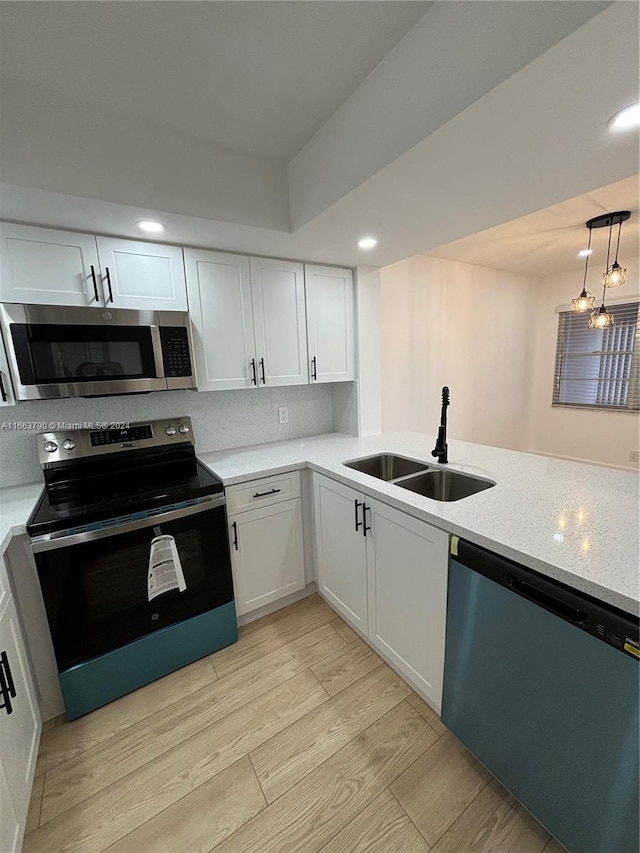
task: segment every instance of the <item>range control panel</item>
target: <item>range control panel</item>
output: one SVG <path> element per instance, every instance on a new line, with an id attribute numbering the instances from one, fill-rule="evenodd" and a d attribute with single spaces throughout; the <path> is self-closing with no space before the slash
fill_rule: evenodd
<path id="1" fill-rule="evenodd" d="M 90 433 L 91 446 L 100 446 L 108 444 L 118 444 L 124 442 L 138 441 L 153 438 L 153 432 L 150 423 L 138 426 L 134 426 L 127 428 L 117 428 L 98 431 Z"/>
<path id="2" fill-rule="evenodd" d="M 39 460 L 42 468 L 48 468 L 57 463 L 98 456 L 102 454 L 139 449 L 146 449 L 180 443 L 194 444 L 191 420 L 188 416 L 139 423 L 96 424 L 100 429 L 93 428 L 89 423 L 85 429 L 74 429 L 43 433 L 37 435 Z"/>

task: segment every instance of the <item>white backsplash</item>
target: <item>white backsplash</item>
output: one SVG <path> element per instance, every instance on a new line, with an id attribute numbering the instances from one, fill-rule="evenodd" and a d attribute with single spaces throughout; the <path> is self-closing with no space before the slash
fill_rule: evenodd
<path id="1" fill-rule="evenodd" d="M 138 421 L 187 415 L 192 417 L 197 453 L 334 432 L 334 403 L 331 384 L 212 392 L 175 391 L 131 396 L 25 402 L 4 409 L 0 415 L 0 487 L 36 482 L 42 479 L 35 443 L 35 435 L 44 429 L 11 429 L 9 424 L 36 422 L 61 423 Z M 278 421 L 278 406 L 288 406 L 290 422 L 280 425 Z"/>

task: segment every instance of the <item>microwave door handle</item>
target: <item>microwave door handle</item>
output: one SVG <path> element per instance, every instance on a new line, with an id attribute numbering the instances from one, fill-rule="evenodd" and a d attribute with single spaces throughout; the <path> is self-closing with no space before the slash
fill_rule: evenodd
<path id="1" fill-rule="evenodd" d="M 150 328 L 156 376 L 154 378 L 165 378 L 162 344 L 159 326 L 151 326 Z"/>

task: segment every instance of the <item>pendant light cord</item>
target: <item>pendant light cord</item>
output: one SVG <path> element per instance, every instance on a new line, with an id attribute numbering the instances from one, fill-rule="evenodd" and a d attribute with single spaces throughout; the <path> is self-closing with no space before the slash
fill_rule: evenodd
<path id="1" fill-rule="evenodd" d="M 606 270 L 609 271 L 610 252 L 611 240 L 613 225 L 613 220 L 611 220 L 609 227 L 609 231 L 608 244 L 607 253 Z"/>
<path id="2" fill-rule="evenodd" d="M 589 235 L 588 242 L 587 253 L 585 261 L 585 268 L 583 284 L 583 292 L 586 292 L 586 286 L 588 266 L 589 261 L 591 241 L 592 235 L 592 229 L 593 228 L 589 227 Z"/>
<path id="3" fill-rule="evenodd" d="M 618 234 L 616 248 L 615 261 L 616 265 L 618 261 L 619 243 L 620 245 L 621 229 L 622 221 L 620 221 L 619 224 L 619 230 Z"/>

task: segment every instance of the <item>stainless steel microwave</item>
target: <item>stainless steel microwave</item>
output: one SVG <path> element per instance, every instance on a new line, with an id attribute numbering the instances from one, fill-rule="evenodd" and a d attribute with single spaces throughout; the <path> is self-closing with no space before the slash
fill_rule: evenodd
<path id="1" fill-rule="evenodd" d="M 5 303 L 0 306 L 0 319 L 17 400 L 26 400 L 99 396 L 194 388 L 195 384 L 188 312 L 164 312 L 13 304 Z"/>

